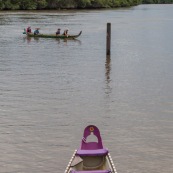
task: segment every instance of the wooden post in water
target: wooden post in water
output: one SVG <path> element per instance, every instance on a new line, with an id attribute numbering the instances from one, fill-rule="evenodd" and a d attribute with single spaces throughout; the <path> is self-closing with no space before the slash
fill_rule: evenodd
<path id="1" fill-rule="evenodd" d="M 110 55 L 111 43 L 111 23 L 107 23 L 107 38 L 106 51 L 106 55 Z"/>

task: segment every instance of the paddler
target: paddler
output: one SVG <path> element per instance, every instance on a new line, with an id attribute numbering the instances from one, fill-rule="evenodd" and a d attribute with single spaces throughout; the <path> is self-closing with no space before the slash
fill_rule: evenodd
<path id="1" fill-rule="evenodd" d="M 34 35 L 38 35 L 39 33 L 39 29 L 41 28 L 35 28 Z"/>
<path id="2" fill-rule="evenodd" d="M 59 35 L 60 35 L 60 30 L 62 29 L 58 28 L 56 32 L 56 36 Z"/>

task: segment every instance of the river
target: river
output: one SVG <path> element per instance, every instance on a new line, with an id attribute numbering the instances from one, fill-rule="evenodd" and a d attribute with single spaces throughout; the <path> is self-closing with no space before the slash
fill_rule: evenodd
<path id="1" fill-rule="evenodd" d="M 79 147 L 84 128 L 90 124 L 94 124 L 100 129 L 104 146 L 109 149 L 118 173 L 173 173 L 173 155 L 172 151 L 173 137 L 173 5 L 140 5 L 136 7 L 104 10 L 38 11 L 10 11 L 0 12 L 0 140 L 0 173 L 60 173 L 64 171 L 74 150 Z M 27 39 L 22 33 L 27 26 L 34 28 L 39 27 L 41 33 L 53 33 L 59 28 L 64 29 L 69 28 L 69 34 L 78 34 L 81 29 L 83 34 L 76 40 L 40 39 Z M 111 25 L 111 56 L 106 58 L 106 25 L 109 21 Z"/>

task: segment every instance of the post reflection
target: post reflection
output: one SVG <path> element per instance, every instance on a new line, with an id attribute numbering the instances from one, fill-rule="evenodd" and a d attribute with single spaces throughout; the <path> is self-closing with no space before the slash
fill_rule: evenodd
<path id="1" fill-rule="evenodd" d="M 109 95 L 111 92 L 112 88 L 110 87 L 111 77 L 110 79 L 111 67 L 111 59 L 110 55 L 108 55 L 106 56 L 105 69 L 105 80 L 106 82 L 105 93 Z"/>

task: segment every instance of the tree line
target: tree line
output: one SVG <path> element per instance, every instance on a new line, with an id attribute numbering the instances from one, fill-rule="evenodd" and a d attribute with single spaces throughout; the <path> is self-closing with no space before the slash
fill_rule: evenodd
<path id="1" fill-rule="evenodd" d="M 53 9 L 82 9 L 103 8 L 107 8 L 126 7 L 133 6 L 144 3 L 145 4 L 149 4 L 169 3 L 173 3 L 173 0 L 0 0 L 0 10 L 30 10 Z"/>

